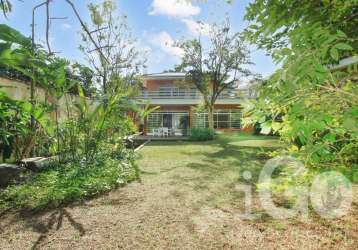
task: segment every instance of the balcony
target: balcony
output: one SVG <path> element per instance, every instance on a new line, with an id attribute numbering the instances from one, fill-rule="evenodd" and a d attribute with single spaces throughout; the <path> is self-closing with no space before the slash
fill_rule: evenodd
<path id="1" fill-rule="evenodd" d="M 191 90 L 164 90 L 166 91 L 161 90 L 157 91 L 147 91 L 145 90 L 141 92 L 141 93 L 138 97 L 138 99 L 202 99 L 202 95 L 199 91 Z M 241 97 L 238 91 L 226 91 L 224 92 L 223 92 L 219 95 L 218 99 L 237 99 Z"/>

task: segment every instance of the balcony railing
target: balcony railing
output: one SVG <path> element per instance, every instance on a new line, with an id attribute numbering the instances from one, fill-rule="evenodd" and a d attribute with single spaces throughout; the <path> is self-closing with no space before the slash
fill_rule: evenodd
<path id="1" fill-rule="evenodd" d="M 202 94 L 198 91 L 189 90 L 185 91 L 181 90 L 182 91 L 171 90 L 173 91 L 142 91 L 138 98 L 143 99 L 198 99 L 202 98 Z M 240 94 L 236 91 L 224 91 L 226 92 L 222 92 L 219 96 L 218 99 L 231 99 L 240 98 Z M 246 95 L 245 92 L 244 95 Z"/>

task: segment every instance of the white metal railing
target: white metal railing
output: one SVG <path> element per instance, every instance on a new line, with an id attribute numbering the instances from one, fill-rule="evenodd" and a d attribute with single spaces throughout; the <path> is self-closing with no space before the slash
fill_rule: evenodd
<path id="1" fill-rule="evenodd" d="M 167 90 L 151 91 L 143 90 L 139 96 L 139 98 L 146 99 L 198 99 L 202 98 L 202 94 L 198 91 L 188 90 Z M 239 98 L 240 96 L 239 92 L 233 91 L 224 91 L 226 92 L 222 92 L 219 96 L 218 99 L 232 99 Z"/>

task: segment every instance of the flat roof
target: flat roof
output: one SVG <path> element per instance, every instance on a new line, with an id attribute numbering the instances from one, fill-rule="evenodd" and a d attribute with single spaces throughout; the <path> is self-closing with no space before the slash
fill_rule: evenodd
<path id="1" fill-rule="evenodd" d="M 146 74 L 142 76 L 146 79 L 180 79 L 185 77 L 185 73 L 181 72 L 165 72 L 161 73 L 158 73 Z"/>

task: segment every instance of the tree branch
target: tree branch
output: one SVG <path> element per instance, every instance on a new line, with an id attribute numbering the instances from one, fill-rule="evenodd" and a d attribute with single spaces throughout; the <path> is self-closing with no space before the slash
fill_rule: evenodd
<path id="1" fill-rule="evenodd" d="M 49 6 L 50 0 L 47 0 L 46 3 L 46 42 L 48 50 L 49 55 L 51 55 L 52 54 L 49 40 L 50 21 L 49 10 Z"/>
<path id="2" fill-rule="evenodd" d="M 107 58 L 103 53 L 100 48 L 95 41 L 92 36 L 90 31 L 88 29 L 86 25 L 80 16 L 75 6 L 71 0 L 65 0 L 71 7 L 76 16 L 80 23 L 83 29 L 86 33 L 90 39 L 93 44 L 96 48 L 102 57 L 108 62 L 109 62 Z"/>

